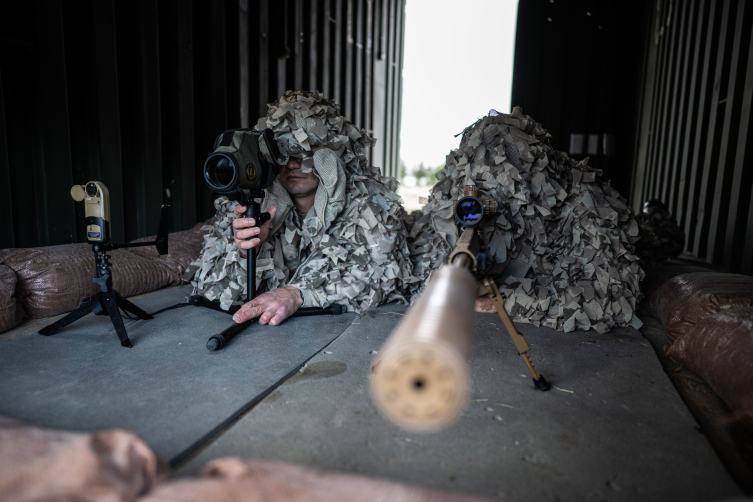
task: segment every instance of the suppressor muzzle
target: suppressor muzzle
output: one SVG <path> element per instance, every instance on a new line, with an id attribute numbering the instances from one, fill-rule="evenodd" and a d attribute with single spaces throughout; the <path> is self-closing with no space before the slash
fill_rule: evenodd
<path id="1" fill-rule="evenodd" d="M 474 326 L 474 306 L 477 289 L 476 280 L 467 267 L 456 264 L 443 266 L 434 273 L 424 292 L 380 351 L 372 369 L 371 388 L 373 398 L 381 413 L 402 428 L 416 432 L 430 432 L 443 428 L 459 416 L 467 401 L 470 389 L 470 375 L 469 364 Z"/>

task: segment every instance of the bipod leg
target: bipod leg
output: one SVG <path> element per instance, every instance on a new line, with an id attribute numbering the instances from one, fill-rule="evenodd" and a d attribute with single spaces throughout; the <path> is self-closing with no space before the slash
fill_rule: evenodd
<path id="1" fill-rule="evenodd" d="M 120 341 L 121 346 L 131 348 L 132 346 L 128 336 L 118 308 L 117 293 L 112 289 L 105 293 L 101 293 L 102 302 L 109 315 L 116 332 Z"/>
<path id="2" fill-rule="evenodd" d="M 496 308 L 498 314 L 506 328 L 518 351 L 532 375 L 536 389 L 543 391 L 549 390 L 551 386 L 546 380 L 544 376 L 537 371 L 532 362 L 529 355 L 530 347 L 523 335 L 519 333 L 515 327 L 504 306 L 505 300 L 494 281 L 486 278 L 483 282 Z"/>
<path id="3" fill-rule="evenodd" d="M 65 326 L 74 322 L 92 312 L 93 308 L 99 301 L 98 294 L 83 300 L 80 307 L 66 316 L 52 324 L 47 326 L 39 331 L 39 334 L 47 336 L 53 335 Z"/>
<path id="4" fill-rule="evenodd" d="M 140 319 L 153 319 L 152 315 L 146 312 L 128 300 L 124 298 L 119 294 L 115 291 L 116 297 L 117 305 L 125 311 L 135 315 Z"/>

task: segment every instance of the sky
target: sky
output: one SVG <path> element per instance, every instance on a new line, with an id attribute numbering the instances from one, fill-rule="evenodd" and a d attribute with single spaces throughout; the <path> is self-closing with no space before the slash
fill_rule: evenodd
<path id="1" fill-rule="evenodd" d="M 465 0 L 447 3 L 430 0 L 407 0 L 403 76 L 402 115 L 400 139 L 400 155 L 409 171 L 423 162 L 427 166 L 435 167 L 445 162 L 445 156 L 459 145 L 460 137 L 453 137 L 493 109 L 509 114 L 510 108 L 514 44 L 518 0 Z"/>

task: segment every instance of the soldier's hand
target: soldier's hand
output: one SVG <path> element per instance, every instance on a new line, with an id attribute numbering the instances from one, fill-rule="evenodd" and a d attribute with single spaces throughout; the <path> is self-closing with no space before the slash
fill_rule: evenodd
<path id="1" fill-rule="evenodd" d="M 240 251 L 241 256 L 245 257 L 247 253 L 246 250 L 259 246 L 263 242 L 267 239 L 271 222 L 277 211 L 276 206 L 272 206 L 268 209 L 271 219 L 259 227 L 253 227 L 254 223 L 254 218 L 246 218 L 243 216 L 248 207 L 237 205 L 234 211 L 236 217 L 232 224 L 233 228 L 234 240 Z"/>
<path id="2" fill-rule="evenodd" d="M 241 323 L 259 316 L 258 324 L 263 324 L 278 325 L 287 318 L 298 310 L 303 303 L 299 289 L 293 286 L 286 286 L 265 293 L 242 306 L 233 318 L 236 323 Z"/>

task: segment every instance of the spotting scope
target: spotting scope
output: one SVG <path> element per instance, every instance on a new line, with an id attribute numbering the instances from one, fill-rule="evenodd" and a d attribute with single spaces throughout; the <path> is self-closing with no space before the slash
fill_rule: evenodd
<path id="1" fill-rule="evenodd" d="M 243 128 L 225 131 L 216 138 L 213 151 L 207 158 L 204 165 L 204 176 L 208 186 L 212 192 L 225 196 L 232 200 L 236 200 L 246 207 L 253 198 L 263 197 L 262 190 L 269 187 L 278 175 L 277 159 L 279 154 L 272 129 L 257 131 Z"/>

